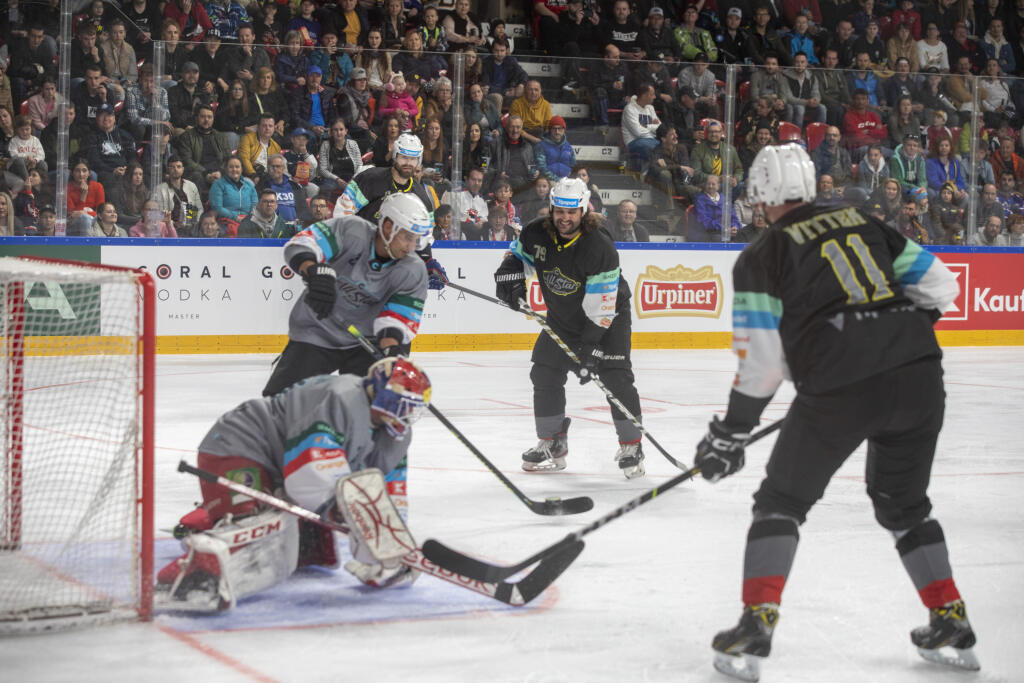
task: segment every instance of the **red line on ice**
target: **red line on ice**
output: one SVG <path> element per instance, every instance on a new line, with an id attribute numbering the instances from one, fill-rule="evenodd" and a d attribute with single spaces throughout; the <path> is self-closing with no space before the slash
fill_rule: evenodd
<path id="1" fill-rule="evenodd" d="M 180 632 L 168 626 L 157 624 L 157 628 L 166 634 L 176 639 L 195 650 L 242 674 L 262 683 L 278 683 L 278 681 L 266 675 L 214 648 L 201 642 L 188 633 Z"/>

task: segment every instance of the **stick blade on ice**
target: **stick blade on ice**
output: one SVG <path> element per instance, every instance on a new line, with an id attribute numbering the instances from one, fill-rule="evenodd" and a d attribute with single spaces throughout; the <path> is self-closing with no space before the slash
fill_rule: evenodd
<path id="1" fill-rule="evenodd" d="M 542 502 L 530 501 L 530 509 L 537 514 L 548 516 L 558 516 L 579 514 L 591 510 L 594 506 L 594 500 L 588 497 L 584 496 L 575 498 L 560 500 L 546 500 Z"/>

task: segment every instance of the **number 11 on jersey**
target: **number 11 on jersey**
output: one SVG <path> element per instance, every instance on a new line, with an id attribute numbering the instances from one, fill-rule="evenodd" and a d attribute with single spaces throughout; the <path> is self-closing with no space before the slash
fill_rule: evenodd
<path id="1" fill-rule="evenodd" d="M 863 304 L 869 302 L 869 298 L 866 290 L 857 277 L 852 264 L 837 239 L 831 239 L 821 244 L 820 255 L 828 261 L 837 279 L 847 294 L 847 304 Z M 895 296 L 885 276 L 874 259 L 869 248 L 859 233 L 848 234 L 845 245 L 854 252 L 873 288 L 873 294 L 870 301 L 879 301 Z"/>

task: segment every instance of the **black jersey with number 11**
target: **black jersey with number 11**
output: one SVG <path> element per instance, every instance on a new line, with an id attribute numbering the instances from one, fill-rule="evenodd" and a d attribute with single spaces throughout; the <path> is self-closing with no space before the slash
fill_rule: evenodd
<path id="1" fill-rule="evenodd" d="M 932 326 L 934 312 L 947 310 L 959 291 L 955 277 L 937 258 L 884 224 L 852 207 L 807 204 L 790 211 L 742 252 L 734 267 L 733 348 L 740 360 L 734 390 L 751 398 L 766 400 L 772 396 L 784 377 L 792 379 L 798 390 L 814 394 L 831 390 L 925 357 L 941 355 Z"/>

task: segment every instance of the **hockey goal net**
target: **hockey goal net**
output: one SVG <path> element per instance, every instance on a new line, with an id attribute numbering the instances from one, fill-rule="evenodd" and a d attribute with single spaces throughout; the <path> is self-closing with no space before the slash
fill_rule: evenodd
<path id="1" fill-rule="evenodd" d="M 87 263 L 22 257 L 0 259 L 0 348 L 2 352 L 0 418 L 0 634 L 54 630 L 121 618 L 150 617 L 152 598 L 153 497 L 152 486 L 154 290 L 151 278 L 143 271 Z"/>

